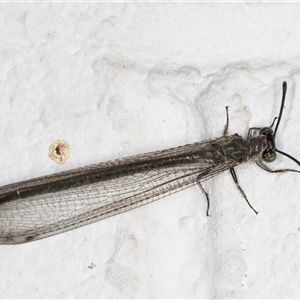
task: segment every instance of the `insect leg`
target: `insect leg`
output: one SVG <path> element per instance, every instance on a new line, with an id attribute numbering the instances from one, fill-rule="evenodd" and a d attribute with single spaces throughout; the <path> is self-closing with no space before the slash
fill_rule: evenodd
<path id="1" fill-rule="evenodd" d="M 228 110 L 229 106 L 226 106 L 226 122 L 225 127 L 223 132 L 223 136 L 227 136 L 228 132 L 229 122 L 229 115 Z"/>
<path id="2" fill-rule="evenodd" d="M 268 167 L 262 163 L 258 160 L 255 160 L 256 164 L 260 167 L 266 171 L 270 173 L 274 173 L 287 172 L 295 172 L 300 173 L 300 171 L 292 169 L 283 169 L 273 170 Z"/>
<path id="3" fill-rule="evenodd" d="M 197 184 L 200 189 L 204 194 L 206 196 L 207 204 L 207 208 L 206 215 L 209 216 L 210 216 L 209 214 L 210 202 L 208 194 L 203 187 L 200 182 L 199 178 L 196 179 Z"/>
<path id="4" fill-rule="evenodd" d="M 248 200 L 246 195 L 240 186 L 238 182 L 238 181 L 234 168 L 230 168 L 230 172 L 234 181 L 236 185 L 236 186 L 244 198 L 251 209 L 257 214 L 259 213 L 253 208 L 254 207 L 250 204 L 249 200 Z"/>

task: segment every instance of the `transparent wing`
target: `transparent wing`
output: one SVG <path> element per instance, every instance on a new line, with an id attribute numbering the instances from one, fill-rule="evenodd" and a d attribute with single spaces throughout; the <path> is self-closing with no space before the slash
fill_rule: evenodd
<path id="1" fill-rule="evenodd" d="M 225 164 L 216 164 L 210 160 L 204 158 L 209 142 L 204 142 L 131 157 L 99 164 L 10 185 L 0 188 L 0 244 L 12 244 L 28 242 L 50 236 L 70 230 L 125 212 L 149 203 L 193 185 L 198 180 L 202 181 L 214 176 L 227 169 L 240 163 L 233 160 L 227 160 Z M 225 137 L 214 141 L 221 142 Z"/>

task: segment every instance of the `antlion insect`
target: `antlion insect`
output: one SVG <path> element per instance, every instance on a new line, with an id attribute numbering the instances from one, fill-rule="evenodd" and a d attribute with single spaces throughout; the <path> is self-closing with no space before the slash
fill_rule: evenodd
<path id="1" fill-rule="evenodd" d="M 209 212 L 209 196 L 200 183 L 217 175 L 222 171 L 229 170 L 238 189 L 253 211 L 258 213 L 250 204 L 237 179 L 234 168 L 250 159 L 254 159 L 258 166 L 269 172 L 299 172 L 298 170 L 288 169 L 272 170 L 262 163 L 261 159 L 265 162 L 273 162 L 276 158 L 276 152 L 288 157 L 300 166 L 300 162 L 291 156 L 275 148 L 275 138 L 281 119 L 286 95 L 287 83 L 283 82 L 283 91 L 280 111 L 270 127 L 258 128 L 250 128 L 247 140 L 235 133 L 227 137 L 228 123 L 228 108 L 226 106 L 227 120 L 223 136 L 215 139 L 160 151 L 152 152 L 80 168 L 65 172 L 8 185 L 0 188 L 0 244 L 17 244 L 37 240 L 64 232 L 125 212 L 149 203 L 186 188 L 197 184 L 205 195 L 207 200 L 207 216 Z M 277 120 L 274 132 L 271 128 Z"/>

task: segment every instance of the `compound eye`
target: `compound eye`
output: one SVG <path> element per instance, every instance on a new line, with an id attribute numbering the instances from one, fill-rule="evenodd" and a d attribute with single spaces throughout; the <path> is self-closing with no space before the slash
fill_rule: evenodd
<path id="1" fill-rule="evenodd" d="M 269 127 L 265 127 L 261 129 L 259 133 L 260 134 L 266 135 L 269 134 L 273 134 L 273 130 Z"/>
<path id="2" fill-rule="evenodd" d="M 262 155 L 262 158 L 265 162 L 270 163 L 274 161 L 275 161 L 276 157 L 276 153 L 274 152 L 268 152 L 270 153 L 266 153 Z"/>

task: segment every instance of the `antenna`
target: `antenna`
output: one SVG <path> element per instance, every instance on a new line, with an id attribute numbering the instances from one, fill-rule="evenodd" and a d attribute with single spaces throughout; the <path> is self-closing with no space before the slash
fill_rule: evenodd
<path id="1" fill-rule="evenodd" d="M 275 137 L 278 127 L 280 123 L 283 111 L 285 100 L 287 88 L 287 84 L 285 80 L 282 85 L 282 100 L 279 114 L 278 121 L 277 121 L 274 133 L 274 137 Z"/>
<path id="2" fill-rule="evenodd" d="M 276 134 L 276 133 L 281 120 L 282 115 L 284 107 L 285 100 L 287 88 L 287 84 L 285 80 L 282 85 L 282 98 L 280 110 L 274 133 L 274 139 Z M 300 166 L 300 162 L 295 158 L 288 154 L 277 149 L 275 149 L 275 151 L 287 157 L 292 160 L 297 164 Z M 273 122 L 274 124 L 276 117 Z"/>

